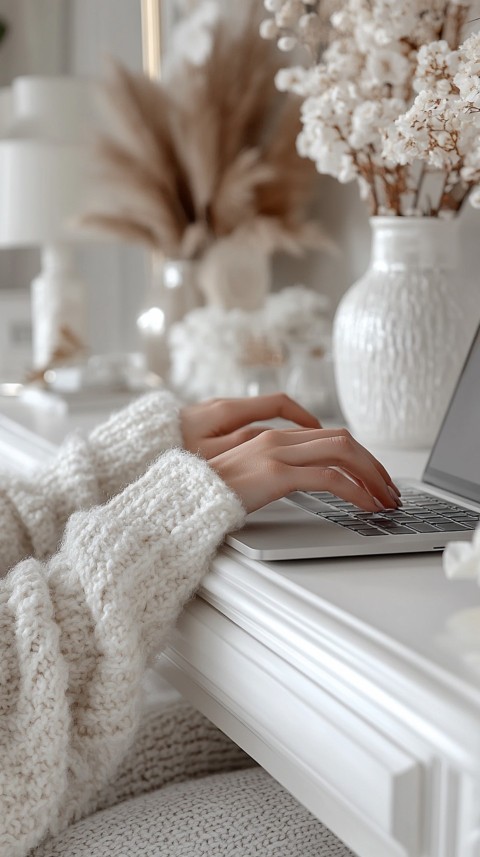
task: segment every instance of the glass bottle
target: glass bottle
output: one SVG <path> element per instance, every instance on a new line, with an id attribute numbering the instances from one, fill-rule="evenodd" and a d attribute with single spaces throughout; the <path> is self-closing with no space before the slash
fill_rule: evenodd
<path id="1" fill-rule="evenodd" d="M 201 304 L 200 295 L 196 286 L 196 263 L 190 260 L 172 259 L 156 256 L 152 260 L 152 271 L 151 282 L 144 308 L 136 321 L 141 336 L 147 369 L 168 382 L 170 371 L 169 332 L 174 324 L 182 319 L 187 313 Z"/>

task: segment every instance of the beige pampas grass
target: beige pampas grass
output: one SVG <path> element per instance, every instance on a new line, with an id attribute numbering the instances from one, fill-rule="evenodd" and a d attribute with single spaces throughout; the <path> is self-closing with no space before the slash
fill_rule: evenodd
<path id="1" fill-rule="evenodd" d="M 139 241 L 174 258 L 200 258 L 214 241 L 239 229 L 253 229 L 269 251 L 277 249 L 295 253 L 322 240 L 319 225 L 307 219 L 308 205 L 318 176 L 312 163 L 297 156 L 295 142 L 300 125 L 298 103 L 274 90 L 274 75 L 280 64 L 276 47 L 258 37 L 258 3 L 249 0 L 240 28 L 233 28 L 226 17 L 220 18 L 213 31 L 211 52 L 202 66 L 185 65 L 163 86 L 116 64 L 105 89 L 118 121 L 118 130 L 99 141 L 98 158 L 102 169 L 103 201 L 82 218 L 83 225 L 110 232 L 127 240 Z"/>

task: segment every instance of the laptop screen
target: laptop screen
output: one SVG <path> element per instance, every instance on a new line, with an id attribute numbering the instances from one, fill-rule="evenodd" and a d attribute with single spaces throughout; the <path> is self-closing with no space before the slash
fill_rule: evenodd
<path id="1" fill-rule="evenodd" d="M 480 327 L 469 353 L 432 451 L 423 476 L 423 481 L 475 501 L 480 502 Z"/>

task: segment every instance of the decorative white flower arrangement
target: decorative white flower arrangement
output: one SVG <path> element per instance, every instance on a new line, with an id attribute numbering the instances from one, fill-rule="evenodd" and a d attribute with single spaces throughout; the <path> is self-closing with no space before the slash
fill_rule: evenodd
<path id="1" fill-rule="evenodd" d="M 239 396 L 248 393 L 248 380 L 258 372 L 271 369 L 280 376 L 282 369 L 288 363 L 288 353 L 293 347 L 313 345 L 327 353 L 330 347 L 331 323 L 328 315 L 329 303 L 326 297 L 302 285 L 296 285 L 268 295 L 263 306 L 256 311 L 235 308 L 227 311 L 217 306 L 206 306 L 192 311 L 170 331 L 170 339 L 172 367 L 171 378 L 173 385 L 186 397 L 194 400 L 211 396 Z"/>
<path id="2" fill-rule="evenodd" d="M 299 153 L 315 162 L 318 172 L 331 175 L 341 182 L 358 181 L 362 197 L 368 202 L 371 215 L 449 216 L 458 213 L 468 196 L 474 206 L 480 207 L 480 33 L 473 33 L 463 41 L 465 28 L 475 17 L 472 1 L 461 0 L 346 0 L 331 16 L 331 39 L 322 52 L 325 41 L 324 0 L 264 0 L 264 6 L 275 16 L 262 22 L 261 35 L 275 39 L 284 51 L 304 45 L 311 61 L 309 66 L 294 66 L 280 70 L 276 77 L 277 88 L 303 97 L 301 112 L 303 128 L 296 141 Z"/>
<path id="3" fill-rule="evenodd" d="M 451 542 L 447 547 L 443 555 L 443 565 L 447 577 L 451 579 L 476 579 L 480 586 L 480 527 L 477 527 L 471 542 Z"/>

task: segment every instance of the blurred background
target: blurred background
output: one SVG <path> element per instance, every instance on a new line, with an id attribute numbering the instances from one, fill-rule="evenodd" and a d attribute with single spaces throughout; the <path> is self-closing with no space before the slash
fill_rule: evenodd
<path id="1" fill-rule="evenodd" d="M 19 75 L 71 75 L 89 79 L 103 77 L 109 57 L 117 58 L 132 71 L 142 71 L 141 0 L 0 0 L 0 18 L 4 28 L 0 49 L 0 85 L 5 88 Z M 82 244 L 78 250 L 79 267 L 88 285 L 88 337 L 93 353 L 130 352 L 139 348 L 139 335 L 136 321 L 144 301 L 149 277 L 148 252 L 133 242 L 100 242 Z M 273 289 L 302 282 L 330 298 L 330 311 L 332 315 L 342 294 L 367 266 L 369 253 L 368 217 L 354 184 L 345 186 L 322 176 L 319 185 L 316 213 L 337 246 L 337 252 L 310 252 L 302 259 L 276 255 L 274 262 Z M 39 248 L 7 248 L 0 249 L 0 375 L 12 374 L 18 361 L 28 348 L 30 300 L 29 285 L 39 268 Z M 470 278 L 477 279 L 477 214 L 467 206 L 462 234 L 462 265 Z M 174 48 L 173 30 L 177 9 L 171 0 L 164 0 L 162 11 L 164 18 L 163 41 L 166 54 Z M 227 12 L 232 0 L 225 0 Z"/>

